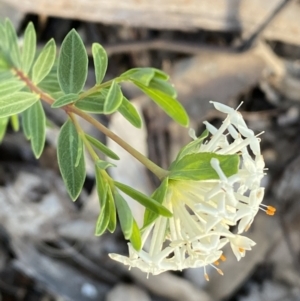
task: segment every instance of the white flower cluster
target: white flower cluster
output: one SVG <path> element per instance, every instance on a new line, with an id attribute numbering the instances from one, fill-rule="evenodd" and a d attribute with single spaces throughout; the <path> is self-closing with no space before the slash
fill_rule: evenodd
<path id="1" fill-rule="evenodd" d="M 205 265 L 212 265 L 220 274 L 224 273 L 217 267 L 219 259 L 225 260 L 222 249 L 229 242 L 233 252 L 238 260 L 245 256 L 245 252 L 255 245 L 254 241 L 242 235 L 250 226 L 259 209 L 264 210 L 268 215 L 273 215 L 275 211 L 274 207 L 261 205 L 264 194 L 264 188 L 259 185 L 264 175 L 264 161 L 260 151 L 260 139 L 249 129 L 238 111 L 219 103 L 212 102 L 216 109 L 228 115 L 219 129 L 207 122 L 203 122 L 212 136 L 209 141 L 201 145 L 199 152 L 210 152 L 218 154 L 239 154 L 241 158 L 240 166 L 237 174 L 227 178 L 221 168 L 218 160 L 214 158 L 211 162 L 211 166 L 218 174 L 220 180 L 199 181 L 177 180 L 170 180 L 166 197 L 162 204 L 173 213 L 173 218 L 159 217 L 144 231 L 142 237 L 143 249 L 136 252 L 129 242 L 129 257 L 116 254 L 110 254 L 111 258 L 131 267 L 136 267 L 147 273 L 158 274 L 168 270 L 181 270 L 188 268 L 204 267 L 204 275 L 208 281 L 208 276 L 205 270 Z M 237 226 L 237 234 L 231 233 L 231 226 Z M 254 156 L 249 155 L 249 147 Z"/>

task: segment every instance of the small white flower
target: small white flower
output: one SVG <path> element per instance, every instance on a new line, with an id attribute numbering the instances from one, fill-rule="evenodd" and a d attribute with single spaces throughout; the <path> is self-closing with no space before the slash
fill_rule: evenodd
<path id="1" fill-rule="evenodd" d="M 260 139 L 247 126 L 240 113 L 233 109 L 220 103 L 212 102 L 216 109 L 228 115 L 219 129 L 218 129 L 205 120 L 204 124 L 211 135 L 200 147 L 199 152 L 211 152 L 222 155 L 235 154 L 240 155 L 241 161 L 237 174 L 226 177 L 217 159 L 213 158 L 210 163 L 220 179 L 204 181 L 180 180 L 170 180 L 166 196 L 163 205 L 173 213 L 173 217 L 169 218 L 160 216 L 142 233 L 143 245 L 141 251 L 135 251 L 129 242 L 129 257 L 122 256 L 117 254 L 109 254 L 112 258 L 132 267 L 136 267 L 147 273 L 158 274 L 168 270 L 181 270 L 188 268 L 203 267 L 205 277 L 208 281 L 205 265 L 211 265 L 222 275 L 221 270 L 216 267 L 219 259 L 225 260 L 222 249 L 229 242 L 233 252 L 238 260 L 245 256 L 246 250 L 250 250 L 256 243 L 244 236 L 240 235 L 250 227 L 259 208 L 270 215 L 274 214 L 275 208 L 261 204 L 264 194 L 264 189 L 261 185 L 261 180 L 264 175 L 264 161 L 260 151 Z M 237 226 L 237 234 L 232 231 L 232 226 Z M 196 139 L 194 132 L 190 131 L 191 136 Z"/>
<path id="2" fill-rule="evenodd" d="M 239 235 L 235 235 L 235 237 L 231 238 L 229 238 L 231 248 L 238 261 L 243 257 L 245 256 L 246 250 L 251 250 L 251 247 L 255 245 L 256 245 L 256 243 L 250 239 L 246 237 Z"/>

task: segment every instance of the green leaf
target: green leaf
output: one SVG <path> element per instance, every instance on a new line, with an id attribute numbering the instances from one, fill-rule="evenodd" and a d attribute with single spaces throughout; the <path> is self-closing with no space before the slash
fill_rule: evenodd
<path id="1" fill-rule="evenodd" d="M 4 51 L 5 50 L 7 46 L 6 43 L 6 34 L 5 27 L 4 25 L 0 23 L 0 37 L 3 37 L 0 40 L 0 49 L 1 47 Z"/>
<path id="2" fill-rule="evenodd" d="M 158 202 L 152 198 L 151 198 L 136 190 L 124 184 L 115 181 L 114 183 L 117 188 L 118 188 L 126 194 L 128 195 L 153 212 L 167 217 L 171 217 L 172 213 Z"/>
<path id="3" fill-rule="evenodd" d="M 10 70 L 9 71 L 5 71 L 0 73 L 0 81 L 2 81 L 10 79 L 14 77 L 14 76 Z"/>
<path id="4" fill-rule="evenodd" d="M 110 189 L 108 185 L 106 183 L 106 185 L 102 187 L 102 184 L 100 185 L 101 187 L 102 188 L 99 187 L 98 182 L 96 182 L 98 194 L 99 196 L 99 190 L 101 189 L 101 197 L 102 201 L 101 210 L 97 220 L 96 227 L 95 235 L 97 236 L 101 236 L 105 231 L 106 230 L 109 223 L 110 215 L 109 209 L 110 210 L 108 202 L 108 189 Z M 97 176 L 96 179 L 97 181 Z"/>
<path id="5" fill-rule="evenodd" d="M 16 92 L 17 92 L 26 86 L 25 82 L 21 81 L 14 77 L 6 80 L 1 81 L 0 83 L 0 87 L 1 95 L 5 96 L 7 96 Z M 0 97 L 1 99 L 1 96 Z"/>
<path id="6" fill-rule="evenodd" d="M 107 95 L 105 99 L 104 106 L 104 113 L 106 114 L 110 114 L 116 111 L 120 106 L 122 104 L 123 96 L 120 86 L 114 80 L 108 91 Z"/>
<path id="7" fill-rule="evenodd" d="M 5 27 L 7 42 L 7 50 L 9 50 L 9 54 L 12 62 L 17 68 L 20 68 L 21 66 L 21 59 L 20 50 L 18 44 L 18 38 L 15 30 L 13 25 L 9 19 L 6 19 L 5 22 Z"/>
<path id="8" fill-rule="evenodd" d="M 57 73 L 57 60 L 55 60 L 54 64 L 50 72 L 38 85 L 39 88 L 48 93 L 53 97 L 53 94 L 58 92 L 62 95 L 59 96 L 61 96 L 65 94 L 61 91 L 60 86 L 58 82 Z M 54 97 L 55 99 L 59 97 Z"/>
<path id="9" fill-rule="evenodd" d="M 30 137 L 31 141 L 31 146 L 36 158 L 39 158 L 44 148 L 45 142 L 46 119 L 45 115 L 44 110 L 40 101 L 38 101 L 28 109 L 26 114 L 28 119 L 26 120 L 27 124 L 28 136 Z"/>
<path id="10" fill-rule="evenodd" d="M 95 113 L 100 113 L 100 114 L 104 112 L 104 108 L 105 96 L 101 93 L 96 93 L 76 102 L 75 105 L 78 109 L 88 112 Z"/>
<path id="11" fill-rule="evenodd" d="M 11 120 L 11 124 L 14 131 L 17 132 L 19 129 L 19 122 L 18 115 L 16 114 L 14 115 L 13 115 L 9 118 L 11 118 L 10 122 Z"/>
<path id="12" fill-rule="evenodd" d="M 170 179 L 185 180 L 197 180 L 195 181 L 204 180 L 210 180 L 219 179 L 219 177 L 215 170 L 212 167 L 210 163 L 211 159 L 214 158 L 218 159 L 220 163 L 220 166 L 226 176 L 228 177 L 237 173 L 239 164 L 239 155 L 221 155 L 214 153 L 207 153 L 203 152 L 203 153 L 190 154 L 185 156 L 181 159 L 171 166 L 169 177 Z"/>
<path id="13" fill-rule="evenodd" d="M 133 218 L 130 207 L 128 205 L 126 201 L 120 194 L 117 190 L 116 191 L 115 189 L 114 194 L 115 203 L 119 219 L 122 231 L 124 235 L 125 239 L 130 239 L 132 235 L 133 225 Z"/>
<path id="14" fill-rule="evenodd" d="M 82 139 L 79 139 L 78 148 L 77 155 L 75 163 L 75 167 L 78 167 L 80 163 L 80 161 L 82 157 L 83 155 L 84 157 L 83 148 L 83 143 Z"/>
<path id="15" fill-rule="evenodd" d="M 7 125 L 9 120 L 9 117 L 3 117 L 5 118 L 0 118 L 0 141 L 1 143 L 6 132 Z"/>
<path id="16" fill-rule="evenodd" d="M 115 231 L 117 222 L 116 215 L 116 209 L 114 200 L 113 195 L 111 190 L 110 188 L 108 192 L 108 196 L 109 214 L 109 222 L 107 227 L 108 231 L 112 233 Z"/>
<path id="17" fill-rule="evenodd" d="M 134 82 L 137 87 L 138 87 L 147 95 L 169 115 L 170 117 L 181 125 L 187 127 L 189 122 L 189 118 L 183 106 L 175 99 L 164 93 L 160 91 L 155 89 L 149 88 L 137 82 Z"/>
<path id="18" fill-rule="evenodd" d="M 142 84 L 143 85 L 148 86 L 155 75 L 155 70 L 152 68 L 133 68 L 135 69 L 131 69 L 121 75 L 121 77 L 123 77 Z"/>
<path id="19" fill-rule="evenodd" d="M 10 66 L 5 55 L 5 54 L 0 51 L 0 71 L 8 71 L 10 68 Z M 1 38 L 1 34 L 0 32 L 0 36 Z"/>
<path id="20" fill-rule="evenodd" d="M 74 93 L 70 94 L 64 95 L 58 98 L 51 106 L 53 108 L 59 108 L 63 106 L 67 105 L 74 102 L 78 100 L 79 96 L 78 94 L 72 94 Z"/>
<path id="21" fill-rule="evenodd" d="M 160 91 L 172 97 L 172 98 L 176 98 L 177 96 L 177 92 L 174 87 L 173 85 L 166 81 L 158 78 L 153 78 L 150 83 L 149 86 L 149 88 L 155 89 Z"/>
<path id="22" fill-rule="evenodd" d="M 30 119 L 29 112 L 29 108 L 27 109 L 23 112 L 22 113 L 22 126 L 23 132 L 27 140 L 28 138 L 28 141 L 31 137 L 30 129 L 29 127 Z"/>
<path id="23" fill-rule="evenodd" d="M 56 55 L 56 47 L 54 39 L 51 39 L 44 47 L 43 49 L 36 60 L 32 68 L 32 79 L 33 83 L 37 84 L 41 82 L 50 72 L 52 68 L 55 61 Z"/>
<path id="24" fill-rule="evenodd" d="M 209 134 L 208 130 L 206 130 L 195 140 L 194 140 L 182 148 L 178 154 L 176 159 L 175 162 L 177 161 L 186 155 L 193 153 L 198 153 L 199 150 L 201 145 L 205 139 L 206 138 L 207 138 Z"/>
<path id="25" fill-rule="evenodd" d="M 85 167 L 84 156 L 82 155 L 80 159 L 79 164 L 75 168 L 78 151 L 79 143 L 81 143 L 80 138 L 72 121 L 69 118 L 62 127 L 58 138 L 57 153 L 59 166 L 62 177 L 67 189 L 70 196 L 72 200 L 76 200 L 80 193 L 82 189 L 85 180 L 86 172 Z"/>
<path id="26" fill-rule="evenodd" d="M 105 145 L 93 137 L 87 134 L 85 134 L 85 136 L 88 140 L 91 143 L 99 150 L 107 156 L 115 160 L 119 160 L 120 158 L 111 150 Z"/>
<path id="27" fill-rule="evenodd" d="M 151 197 L 155 200 L 160 204 L 162 204 L 166 196 L 166 194 L 168 186 L 168 178 L 165 178 L 161 184 L 154 192 Z M 144 214 L 143 229 L 144 229 L 155 221 L 155 220 L 159 215 L 148 209 L 146 209 Z"/>
<path id="28" fill-rule="evenodd" d="M 30 22 L 26 28 L 24 36 L 21 58 L 22 66 L 22 70 L 26 75 L 30 71 L 32 64 L 33 63 L 36 51 L 36 34 L 34 26 L 32 22 Z"/>
<path id="29" fill-rule="evenodd" d="M 138 112 L 134 106 L 135 105 L 132 105 L 128 99 L 123 96 L 122 104 L 121 105 L 118 109 L 119 113 L 123 115 L 123 117 L 129 121 L 132 125 L 138 128 L 141 128 L 142 126 L 142 120 Z"/>
<path id="30" fill-rule="evenodd" d="M 138 226 L 135 220 L 133 218 L 132 234 L 130 238 L 130 241 L 132 245 L 135 250 L 140 251 L 142 246 L 142 240 L 140 231 Z"/>
<path id="31" fill-rule="evenodd" d="M 17 92 L 11 95 L 3 95 L 5 96 L 0 95 L 0 118 L 20 113 L 25 110 L 39 100 L 39 96 L 36 94 L 24 92 Z"/>
<path id="32" fill-rule="evenodd" d="M 92 51 L 95 69 L 96 82 L 97 84 L 101 84 L 106 73 L 108 62 L 107 54 L 105 50 L 101 45 L 97 43 L 93 43 L 92 47 Z"/>
<path id="33" fill-rule="evenodd" d="M 84 45 L 79 35 L 74 28 L 72 29 L 65 38 L 62 43 L 61 48 L 58 65 L 58 78 L 60 86 L 62 90 L 65 94 L 75 93 L 79 93 L 83 88 L 87 77 L 88 65 L 88 58 L 86 50 Z"/>
<path id="34" fill-rule="evenodd" d="M 112 163 L 98 159 L 95 163 L 97 166 L 98 167 L 103 170 L 107 169 L 109 167 L 116 167 L 116 165 Z"/>
<path id="35" fill-rule="evenodd" d="M 96 184 L 97 191 L 98 195 L 99 201 L 101 208 L 104 206 L 107 198 L 108 187 L 106 187 L 107 183 L 106 183 L 103 175 L 103 171 L 96 165 L 95 166 Z"/>

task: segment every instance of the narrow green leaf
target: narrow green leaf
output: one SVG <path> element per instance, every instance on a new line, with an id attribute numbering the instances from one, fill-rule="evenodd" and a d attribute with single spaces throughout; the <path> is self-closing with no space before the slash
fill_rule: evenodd
<path id="1" fill-rule="evenodd" d="M 3 95 L 5 96 L 0 95 L 0 118 L 20 113 L 25 110 L 36 102 L 38 101 L 39 97 L 38 95 L 32 93 L 22 92 L 16 92 L 16 93 L 9 95 Z"/>
<path id="2" fill-rule="evenodd" d="M 14 93 L 19 91 L 20 90 L 26 86 L 25 82 L 21 81 L 14 77 L 6 80 L 0 81 L 0 87 L 1 95 L 6 95 L 7 96 Z M 0 97 L 1 99 L 1 96 Z"/>
<path id="3" fill-rule="evenodd" d="M 39 55 L 32 68 L 32 81 L 36 84 L 40 83 L 49 73 L 51 70 L 55 61 L 56 55 L 56 47 L 54 39 L 51 39 L 44 47 L 40 54 Z"/>
<path id="4" fill-rule="evenodd" d="M 1 73 L 3 71 L 7 71 L 9 70 L 11 66 L 10 66 L 8 61 L 5 55 L 5 54 L 0 51 L 0 69 Z M 0 32 L 0 36 L 1 38 L 1 34 Z"/>
<path id="5" fill-rule="evenodd" d="M 169 75 L 161 70 L 159 69 L 153 68 L 155 72 L 155 78 L 160 79 L 165 81 L 169 80 Z"/>
<path id="6" fill-rule="evenodd" d="M 75 168 L 78 151 L 79 143 L 81 143 L 80 138 L 72 121 L 69 118 L 62 127 L 58 138 L 57 153 L 59 166 L 61 174 L 69 194 L 72 200 L 76 200 L 80 193 L 82 189 L 85 179 L 86 174 L 84 158 L 82 154 L 79 164 Z"/>
<path id="7" fill-rule="evenodd" d="M 99 159 L 99 161 L 98 159 L 95 163 L 97 166 L 98 167 L 103 170 L 107 169 L 109 167 L 116 167 L 116 165 L 112 163 L 105 161 Z"/>
<path id="8" fill-rule="evenodd" d="M 5 22 L 5 28 L 7 41 L 8 45 L 7 49 L 9 50 L 9 54 L 12 62 L 17 68 L 20 68 L 21 66 L 21 59 L 20 50 L 18 44 L 18 38 L 15 30 L 13 25 L 9 19 L 6 19 Z"/>
<path id="9" fill-rule="evenodd" d="M 140 231 L 136 221 L 134 220 L 133 219 L 132 234 L 130 238 L 130 241 L 132 245 L 135 250 L 140 251 L 142 246 L 142 240 Z"/>
<path id="10" fill-rule="evenodd" d="M 167 217 L 171 217 L 172 213 L 158 202 L 152 198 L 151 198 L 136 190 L 124 184 L 115 181 L 114 183 L 117 188 L 118 188 L 126 194 L 128 195 L 153 212 Z"/>
<path id="11" fill-rule="evenodd" d="M 133 68 L 135 69 L 131 69 L 121 75 L 121 77 L 123 77 L 127 79 L 141 83 L 143 85 L 148 86 L 155 75 L 155 69 L 153 68 Z"/>
<path id="12" fill-rule="evenodd" d="M 51 106 L 53 108 L 59 108 L 63 106 L 67 105 L 76 101 L 77 99 L 78 101 L 79 95 L 77 94 L 72 94 L 74 93 L 70 94 L 64 95 L 56 100 Z"/>
<path id="13" fill-rule="evenodd" d="M 30 22 L 26 28 L 24 36 L 21 58 L 22 66 L 22 71 L 26 74 L 28 74 L 30 70 L 35 56 L 36 50 L 36 34 L 34 26 L 32 22 Z"/>
<path id="14" fill-rule="evenodd" d="M 132 235 L 133 225 L 133 218 L 130 207 L 128 205 L 126 201 L 120 194 L 117 190 L 116 191 L 115 189 L 114 194 L 115 203 L 119 219 L 121 228 L 124 235 L 125 239 L 130 239 Z"/>
<path id="15" fill-rule="evenodd" d="M 187 127 L 189 122 L 189 118 L 183 106 L 175 99 L 164 93 L 160 91 L 155 89 L 149 88 L 137 82 L 134 82 L 137 87 L 138 87 L 147 95 L 169 115 L 170 117 L 181 125 Z"/>
<path id="16" fill-rule="evenodd" d="M 60 86 L 62 90 L 65 94 L 75 93 L 79 93 L 83 88 L 87 77 L 88 65 L 88 58 L 86 50 L 84 45 L 79 35 L 74 28 L 72 29 L 65 38 L 62 43 L 61 48 L 58 65 L 58 78 Z"/>
<path id="17" fill-rule="evenodd" d="M 177 96 L 177 92 L 174 87 L 173 85 L 166 81 L 158 78 L 153 78 L 150 83 L 149 85 L 149 89 L 150 88 L 161 91 L 162 92 L 172 97 L 172 98 L 176 98 Z"/>
<path id="18" fill-rule="evenodd" d="M 28 126 L 29 136 L 31 140 L 31 146 L 36 158 L 39 158 L 44 148 L 45 142 L 46 119 L 45 115 L 44 110 L 40 101 L 38 101 L 28 109 L 27 116 L 28 118 L 27 123 L 28 121 Z"/>
<path id="19" fill-rule="evenodd" d="M 128 99 L 123 96 L 122 104 L 121 105 L 118 109 L 119 113 L 123 115 L 123 117 L 129 121 L 132 125 L 138 128 L 141 128 L 142 126 L 142 120 L 138 112 L 135 107 L 131 103 Z"/>
<path id="20" fill-rule="evenodd" d="M 4 25 L 0 23 L 0 38 L 1 36 L 0 43 L 0 48 L 2 48 L 2 50 L 5 50 L 7 45 L 6 44 L 6 36 L 5 27 Z"/>
<path id="21" fill-rule="evenodd" d="M 75 168 L 76 166 L 77 168 L 80 163 L 81 158 L 84 154 L 83 153 L 83 143 L 82 139 L 79 139 L 78 148 L 76 160 L 75 164 Z"/>
<path id="22" fill-rule="evenodd" d="M 28 141 L 31 137 L 30 129 L 29 127 L 30 119 L 29 112 L 29 108 L 27 109 L 23 112 L 22 113 L 22 126 L 23 132 L 27 140 L 28 138 Z"/>
<path id="23" fill-rule="evenodd" d="M 110 114 L 116 111 L 120 106 L 122 104 L 123 96 L 120 86 L 114 80 L 108 91 L 107 95 L 105 99 L 104 106 L 104 113 L 106 114 Z"/>
<path id="24" fill-rule="evenodd" d="M 14 131 L 17 132 L 19 129 L 19 122 L 18 115 L 16 114 L 14 115 L 13 115 L 9 118 L 11 118 L 10 122 L 11 120 L 11 125 Z"/>
<path id="25" fill-rule="evenodd" d="M 106 184 L 103 188 L 101 184 L 101 188 L 98 187 L 98 183 L 96 182 L 98 193 L 99 196 L 99 189 L 101 189 L 101 195 L 102 203 L 99 216 L 97 220 L 96 227 L 95 235 L 97 236 L 101 236 L 105 231 L 106 230 L 109 223 L 110 215 L 110 211 L 109 213 L 110 208 L 108 202 L 108 192 L 109 186 Z"/>
<path id="26" fill-rule="evenodd" d="M 108 192 L 108 196 L 109 214 L 109 222 L 107 227 L 108 231 L 112 233 L 115 231 L 117 223 L 116 214 L 116 209 L 114 200 L 113 195 L 111 190 L 110 188 Z"/>
<path id="27" fill-rule="evenodd" d="M 211 159 L 214 158 L 218 159 L 220 163 L 220 166 L 224 173 L 228 177 L 233 175 L 238 172 L 239 160 L 239 155 L 221 155 L 214 153 L 197 153 L 195 154 L 190 154 L 185 156 L 181 159 L 171 166 L 169 177 L 170 179 L 187 180 L 197 180 L 195 181 L 204 180 L 210 180 L 219 179 L 219 177 L 215 170 L 212 167 L 210 163 Z"/>
<path id="28" fill-rule="evenodd" d="M 168 178 L 165 178 L 161 184 L 154 192 L 151 197 L 151 198 L 155 200 L 160 204 L 162 204 L 166 196 L 166 194 L 168 186 Z M 155 220 L 159 215 L 148 209 L 146 209 L 144 214 L 143 229 L 144 229 L 155 221 Z"/>
<path id="29" fill-rule="evenodd" d="M 107 54 L 105 50 L 101 45 L 97 43 L 93 43 L 92 47 L 92 51 L 95 69 L 96 83 L 99 84 L 102 82 L 104 77 L 106 73 L 108 62 Z"/>
<path id="30" fill-rule="evenodd" d="M 199 150 L 201 145 L 205 139 L 208 135 L 209 134 L 208 130 L 206 130 L 195 140 L 194 140 L 182 148 L 178 154 L 176 159 L 175 162 L 176 162 L 180 159 L 186 155 L 193 153 L 198 153 Z"/>
<path id="31" fill-rule="evenodd" d="M 9 120 L 9 117 L 2 117 L 4 118 L 0 118 L 0 143 L 1 143 L 6 132 L 7 125 Z"/>
<path id="32" fill-rule="evenodd" d="M 78 100 L 75 104 L 75 106 L 81 110 L 88 112 L 95 113 L 100 113 L 100 114 L 104 112 L 104 107 L 105 97 L 102 95 L 104 94 L 97 93 L 97 94 L 89 96 L 81 100 Z"/>
<path id="33" fill-rule="evenodd" d="M 52 97 L 53 93 L 60 92 L 62 97 L 64 94 L 61 90 L 58 80 L 57 75 L 57 59 L 56 59 L 52 68 L 48 75 L 38 84 L 38 87 L 42 89 L 44 91 L 48 93 L 49 93 Z"/>
<path id="34" fill-rule="evenodd" d="M 104 178 L 103 173 L 103 172 L 96 164 L 95 166 L 96 184 L 97 191 L 100 205 L 101 209 L 105 204 L 107 197 L 108 188 L 105 186 L 107 185 Z"/>
<path id="35" fill-rule="evenodd" d="M 120 158 L 111 150 L 105 145 L 93 137 L 87 134 L 85 134 L 86 137 L 90 143 L 91 143 L 99 150 L 107 156 L 115 160 L 119 160 Z"/>

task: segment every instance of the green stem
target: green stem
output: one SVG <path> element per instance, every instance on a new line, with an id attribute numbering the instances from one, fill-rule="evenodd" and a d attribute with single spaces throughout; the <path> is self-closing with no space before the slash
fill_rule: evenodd
<path id="1" fill-rule="evenodd" d="M 70 111 L 81 117 L 88 122 L 93 125 L 99 130 L 118 144 L 124 149 L 128 152 L 145 166 L 152 172 L 161 180 L 167 176 L 169 172 L 163 169 L 150 160 L 134 148 L 127 143 L 122 139 L 107 128 L 98 121 L 88 114 L 84 112 L 73 106 L 69 108 L 69 112 Z"/>

